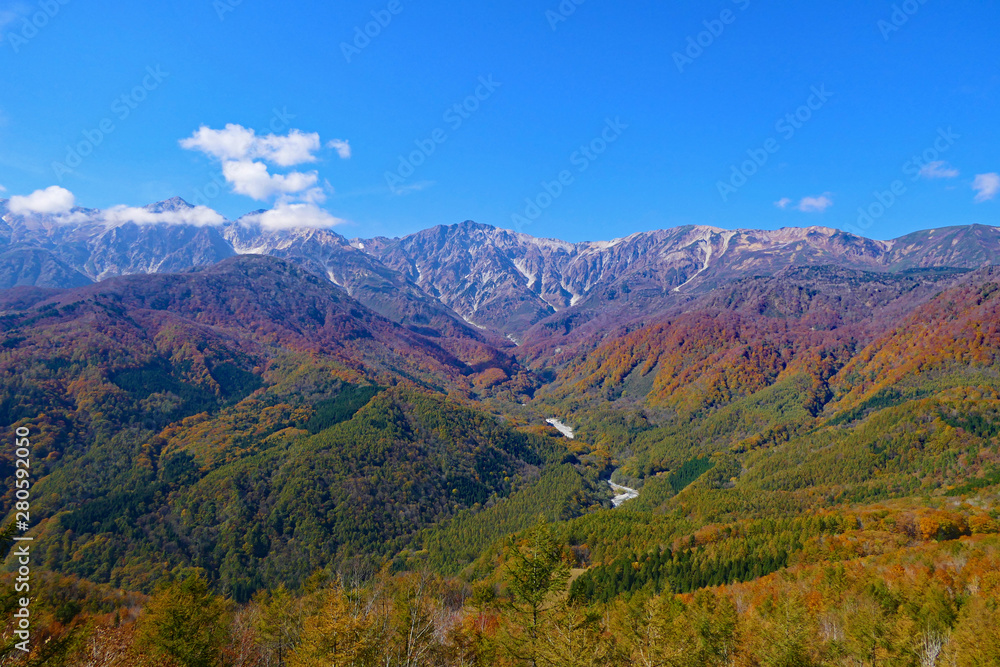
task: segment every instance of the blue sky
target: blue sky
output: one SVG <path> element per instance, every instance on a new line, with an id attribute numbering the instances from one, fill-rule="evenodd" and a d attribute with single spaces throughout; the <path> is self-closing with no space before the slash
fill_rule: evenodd
<path id="1" fill-rule="evenodd" d="M 761 0 L 718 0 L 687 3 L 533 0 L 483 4 L 421 0 L 267 3 L 256 0 L 180 0 L 162 3 L 30 0 L 0 3 L 0 183 L 9 198 L 56 185 L 72 192 L 78 206 L 139 206 L 177 195 L 231 217 L 273 205 L 329 212 L 346 236 L 398 235 L 467 219 L 578 242 L 685 224 L 759 228 L 816 225 L 854 229 L 876 238 L 890 238 L 918 229 L 966 223 L 1000 224 L 999 2 L 988 0 L 882 2 L 766 3 Z M 202 127 L 220 131 L 230 124 L 255 131 L 259 145 L 238 164 L 262 163 L 271 184 L 275 175 L 304 174 L 310 186 L 278 192 L 246 184 L 253 174 L 222 176 L 223 157 L 196 141 L 180 145 Z M 299 164 L 277 164 L 262 137 L 294 131 L 318 139 Z M 80 142 L 97 144 L 69 173 L 61 168 Z"/>

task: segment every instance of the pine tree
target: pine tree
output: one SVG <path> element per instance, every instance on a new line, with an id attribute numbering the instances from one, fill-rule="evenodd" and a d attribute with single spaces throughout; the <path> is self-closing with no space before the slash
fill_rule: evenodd
<path id="1" fill-rule="evenodd" d="M 145 654 L 175 662 L 180 667 L 215 667 L 227 641 L 230 612 L 229 602 L 211 592 L 206 581 L 197 570 L 161 589 L 148 604 L 138 630 L 137 648 Z"/>
<path id="2" fill-rule="evenodd" d="M 565 591 L 570 574 L 563 548 L 553 538 L 547 525 L 539 524 L 519 541 L 510 543 L 507 554 L 507 564 L 505 570 L 505 579 L 510 597 L 507 606 L 511 623 L 510 634 L 504 643 L 507 650 L 515 659 L 537 667 L 539 655 L 540 638 L 549 615 L 561 602 L 560 595 Z"/>

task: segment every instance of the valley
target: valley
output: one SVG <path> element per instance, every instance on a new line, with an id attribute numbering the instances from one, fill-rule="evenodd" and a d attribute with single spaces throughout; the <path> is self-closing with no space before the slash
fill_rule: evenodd
<path id="1" fill-rule="evenodd" d="M 464 222 L 402 239 L 347 240 L 328 230 L 268 232 L 235 222 L 221 229 L 107 224 L 94 217 L 73 227 L 6 214 L 0 315 L 0 414 L 35 442 L 35 556 L 44 568 L 45 613 L 52 638 L 82 637 L 114 614 L 138 623 L 125 598 L 158 604 L 171 582 L 194 582 L 238 614 L 265 613 L 279 599 L 296 607 L 298 652 L 338 607 L 393 590 L 353 620 L 381 646 L 396 615 L 422 609 L 438 650 L 501 656 L 505 640 L 524 642 L 518 568 L 541 567 L 553 588 L 542 628 L 548 652 L 557 640 L 634 660 L 652 627 L 634 615 L 654 608 L 688 644 L 760 657 L 753 628 L 812 628 L 789 641 L 818 660 L 853 650 L 818 629 L 832 623 L 849 635 L 864 620 L 837 593 L 849 589 L 887 623 L 965 636 L 990 616 L 1000 536 L 1000 273 L 1000 231 L 987 227 L 946 228 L 884 243 L 818 228 L 755 232 L 683 227 L 600 243 L 570 244 Z M 782 595 L 791 602 L 741 608 L 741 601 Z M 0 454 L 1 474 L 11 482 L 16 466 L 8 452 Z M 885 651 L 905 651 L 904 633 L 884 640 Z M 14 509 L 13 483 L 0 499 L 6 516 Z M 960 593 L 942 578 L 950 571 L 964 582 Z"/>

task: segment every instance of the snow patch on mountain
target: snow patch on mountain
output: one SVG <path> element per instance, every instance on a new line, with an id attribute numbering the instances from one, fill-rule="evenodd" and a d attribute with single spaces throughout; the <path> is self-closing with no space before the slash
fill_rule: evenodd
<path id="1" fill-rule="evenodd" d="M 704 256 L 702 268 L 700 269 L 686 281 L 682 284 L 673 289 L 674 292 L 680 292 L 682 288 L 694 281 L 697 277 L 709 269 L 712 257 L 712 245 L 710 239 L 700 239 L 696 241 L 697 245 L 701 246 Z"/>

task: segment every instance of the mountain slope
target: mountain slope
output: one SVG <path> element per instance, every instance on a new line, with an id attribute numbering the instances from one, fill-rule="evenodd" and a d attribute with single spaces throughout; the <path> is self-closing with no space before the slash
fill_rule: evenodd
<path id="1" fill-rule="evenodd" d="M 427 333 L 457 334 L 475 338 L 483 336 L 464 323 L 450 310 L 435 299 L 426 294 L 400 274 L 387 268 L 371 256 L 353 246 L 343 237 L 329 230 L 268 230 L 253 222 L 239 220 L 224 229 L 225 237 L 235 253 L 269 255 L 291 261 L 318 275 L 323 276 L 371 309 L 394 321 Z M 500 340 L 491 337 L 490 342 L 501 345 Z"/>
<path id="2" fill-rule="evenodd" d="M 47 288 L 74 287 L 85 285 L 91 282 L 89 278 L 65 263 L 50 251 L 36 248 L 21 248 L 0 253 L 0 291 L 19 286 L 31 286 Z"/>
<path id="3" fill-rule="evenodd" d="M 392 557 L 424 528 L 456 514 L 498 500 L 524 484 L 553 453 L 553 444 L 543 438 L 516 433 L 487 415 L 459 407 L 441 396 L 399 388 L 379 393 L 350 416 L 314 435 L 294 427 L 277 431 L 234 460 L 209 467 L 200 466 L 187 450 L 159 450 L 159 437 L 143 448 L 137 440 L 102 443 L 65 465 L 40 484 L 40 492 L 63 497 L 62 513 L 48 523 L 47 530 L 68 535 L 68 551 L 56 540 L 45 540 L 50 548 L 38 553 L 59 569 L 93 580 L 105 580 L 133 588 L 145 588 L 177 566 L 204 567 L 228 594 L 244 601 L 261 586 L 298 585 L 319 568 L 339 565 L 356 556 Z M 102 480 L 95 470 L 111 456 L 126 458 L 131 465 Z M 104 493 L 93 499 L 78 495 L 79 480 Z"/>
<path id="4" fill-rule="evenodd" d="M 9 346 L 12 355 L 29 348 L 59 355 L 61 346 L 91 345 L 85 322 L 95 322 L 119 332 L 105 337 L 122 357 L 140 357 L 141 341 L 157 346 L 165 331 L 196 332 L 232 341 L 233 346 L 260 354 L 274 348 L 317 354 L 362 374 L 370 373 L 438 382 L 457 382 L 467 387 L 482 372 L 519 373 L 516 362 L 475 336 L 464 337 L 462 327 L 453 336 L 437 333 L 428 338 L 373 313 L 330 283 L 283 260 L 259 256 L 239 256 L 215 265 L 182 273 L 123 277 L 72 290 L 40 295 L 46 297 L 30 303 L 28 311 L 12 312 L 4 318 L 7 337 L 20 342 Z M 14 303 L 22 303 L 18 292 L 9 293 Z"/>
<path id="5" fill-rule="evenodd" d="M 208 266 L 238 254 L 266 254 L 296 262 L 308 270 L 326 278 L 376 312 L 427 333 L 486 338 L 494 345 L 508 345 L 502 338 L 486 336 L 467 326 L 449 309 L 376 260 L 352 247 L 343 237 L 331 231 L 307 229 L 267 230 L 249 221 L 240 220 L 220 226 L 198 226 L 164 221 L 193 216 L 196 209 L 179 197 L 147 206 L 133 215 L 141 221 L 130 220 L 128 213 L 75 209 L 65 218 L 41 215 L 12 215 L 0 200 L 0 242 L 22 254 L 3 257 L 10 286 L 74 287 L 84 283 L 78 273 L 94 281 L 126 275 L 170 273 L 193 267 Z M 26 249 L 44 250 L 47 264 L 40 270 L 22 270 Z"/>
<path id="6" fill-rule="evenodd" d="M 691 299 L 741 279 L 778 275 L 792 268 L 830 266 L 862 271 L 895 273 L 915 268 L 975 269 L 1000 261 L 1000 231 L 989 227 L 958 228 L 886 242 L 874 241 L 831 229 L 820 228 L 728 231 L 709 227 L 686 227 L 638 234 L 609 242 L 573 244 L 542 239 L 468 222 L 450 227 L 437 227 L 400 239 L 355 240 L 354 245 L 365 249 L 471 321 L 502 331 L 526 346 L 523 356 L 549 355 L 556 346 L 573 348 L 582 339 L 602 335 L 625 323 L 642 320 L 683 307 Z"/>
<path id="7" fill-rule="evenodd" d="M 125 274 L 169 272 L 192 266 L 209 265 L 234 254 L 265 254 L 287 259 L 332 282 L 377 313 L 419 331 L 481 337 L 492 346 L 503 346 L 505 337 L 523 346 L 522 357 L 543 364 L 559 349 L 586 350 L 587 342 L 684 307 L 689 301 L 738 280 L 777 275 L 792 268 L 830 266 L 859 271 L 897 273 L 913 269 L 976 269 L 1000 262 L 1000 229 L 979 225 L 928 230 L 890 241 L 876 241 L 821 227 L 728 231 L 712 227 L 692 226 L 636 234 L 606 242 L 573 243 L 538 238 L 472 222 L 431 228 L 399 239 L 347 239 L 328 229 L 263 229 L 252 216 L 216 227 L 128 221 L 101 211 L 75 209 L 67 220 L 10 214 L 0 200 L 0 239 L 11 249 L 37 248 L 52 253 L 45 270 L 19 272 L 7 282 L 43 286 L 70 286 L 77 271 L 94 280 Z M 145 207 L 143 216 L 190 216 L 192 207 L 178 197 Z"/>
<path id="8" fill-rule="evenodd" d="M 423 336 L 373 313 L 327 281 L 281 259 L 249 255 L 183 273 L 117 278 L 71 290 L 21 288 L 0 293 L 0 420 L 32 428 L 33 476 L 39 483 L 35 510 L 52 549 L 42 556 L 51 567 L 101 581 L 146 588 L 176 565 L 208 567 L 234 595 L 245 597 L 261 585 L 299 581 L 311 571 L 360 553 L 392 555 L 421 529 L 462 509 L 473 511 L 531 481 L 559 448 L 552 438 L 518 433 L 493 416 L 458 405 L 475 397 L 507 392 L 511 401 L 527 401 L 532 380 L 515 361 L 475 337 Z M 268 508 L 273 521 L 262 534 L 262 515 L 242 512 L 248 497 Z M 15 470 L 11 451 L 0 453 L 0 476 L 11 479 Z M 15 485 L 9 484 L 0 499 L 4 511 L 13 507 Z M 221 516 L 239 517 L 227 525 Z"/>

